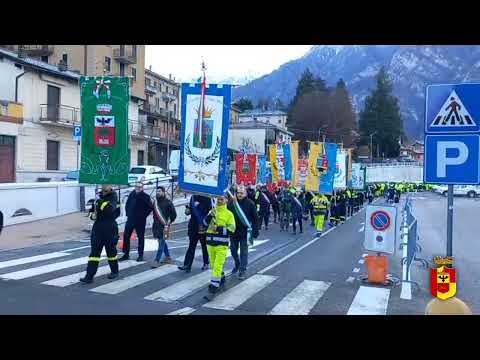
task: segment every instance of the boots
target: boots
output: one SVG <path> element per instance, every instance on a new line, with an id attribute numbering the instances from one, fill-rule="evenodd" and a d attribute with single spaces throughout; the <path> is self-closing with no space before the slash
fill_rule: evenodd
<path id="1" fill-rule="evenodd" d="M 164 264 L 172 264 L 173 262 L 172 258 L 169 256 L 165 256 L 161 262 L 159 263 Z"/>

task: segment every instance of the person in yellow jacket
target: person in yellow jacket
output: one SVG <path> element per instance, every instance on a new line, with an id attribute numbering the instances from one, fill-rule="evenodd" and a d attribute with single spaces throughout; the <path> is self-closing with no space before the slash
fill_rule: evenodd
<path id="1" fill-rule="evenodd" d="M 317 231 L 316 236 L 320 236 L 323 231 L 324 223 L 328 213 L 327 207 L 329 204 L 328 198 L 324 195 L 318 192 L 311 201 L 313 209 L 313 213 L 315 226 Z"/>
<path id="2" fill-rule="evenodd" d="M 206 238 L 207 248 L 211 266 L 211 278 L 208 290 L 212 295 L 218 292 L 219 288 L 225 284 L 225 277 L 223 269 L 226 260 L 229 244 L 229 239 L 236 229 L 235 219 L 233 213 L 227 209 L 227 201 L 226 197 L 222 195 L 217 198 L 217 204 L 209 213 L 207 217 L 208 228 L 206 232 Z"/>

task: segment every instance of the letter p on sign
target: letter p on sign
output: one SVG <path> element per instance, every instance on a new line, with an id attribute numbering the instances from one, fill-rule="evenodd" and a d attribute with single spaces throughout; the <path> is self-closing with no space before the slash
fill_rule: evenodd
<path id="1" fill-rule="evenodd" d="M 469 153 L 468 147 L 462 142 L 456 141 L 438 141 L 437 144 L 437 171 L 436 175 L 440 178 L 444 178 L 447 177 L 446 171 L 448 166 L 460 165 L 465 163 L 468 159 Z M 447 149 L 453 149 L 457 151 L 457 155 L 449 157 L 447 155 Z"/>

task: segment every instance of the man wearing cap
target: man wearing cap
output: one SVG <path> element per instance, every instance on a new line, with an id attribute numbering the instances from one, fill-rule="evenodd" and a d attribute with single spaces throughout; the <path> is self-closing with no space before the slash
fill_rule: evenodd
<path id="1" fill-rule="evenodd" d="M 235 219 L 233 213 L 227 209 L 226 198 L 225 196 L 219 196 L 217 199 L 217 205 L 208 213 L 207 218 L 208 228 L 206 234 L 207 247 L 211 265 L 211 277 L 210 284 L 208 289 L 211 294 L 217 293 L 220 287 L 224 285 L 225 281 L 225 275 L 223 269 L 227 255 L 229 242 L 229 237 L 235 233 L 236 229 Z"/>
<path id="2" fill-rule="evenodd" d="M 108 276 L 109 279 L 117 278 L 119 270 L 117 258 L 116 241 L 116 236 L 118 233 L 118 226 L 115 220 L 117 210 L 117 195 L 113 190 L 112 185 L 103 185 L 100 197 L 96 202 L 94 206 L 94 210 L 89 217 L 95 221 L 92 228 L 91 237 L 91 251 L 88 260 L 86 276 L 80 279 L 81 282 L 87 284 L 92 283 L 95 275 L 97 271 L 100 260 L 103 247 L 105 247 L 107 257 L 111 272 Z"/>
<path id="3" fill-rule="evenodd" d="M 235 266 L 231 273 L 236 275 L 237 271 L 239 279 L 244 279 L 245 274 L 248 262 L 248 231 L 250 226 L 253 239 L 257 238 L 259 234 L 257 222 L 258 218 L 255 204 L 247 196 L 246 190 L 243 186 L 239 186 L 236 195 L 236 199 L 231 199 L 227 206 L 227 207 L 234 215 L 236 227 L 235 231 L 231 237 L 230 245 L 230 249 Z M 238 256 L 238 249 L 240 246 L 240 260 Z M 235 201 L 236 201 L 240 209 L 235 206 Z"/>

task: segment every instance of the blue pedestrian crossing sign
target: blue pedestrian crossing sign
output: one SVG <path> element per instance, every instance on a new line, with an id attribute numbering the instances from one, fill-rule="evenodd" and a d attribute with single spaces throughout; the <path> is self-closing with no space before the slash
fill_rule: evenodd
<path id="1" fill-rule="evenodd" d="M 431 85 L 427 86 L 426 95 L 426 116 L 425 131 L 427 134 L 438 133 L 476 133 L 480 132 L 480 83 L 465 83 L 461 84 L 453 84 Z"/>
<path id="2" fill-rule="evenodd" d="M 82 128 L 81 126 L 74 126 L 73 129 L 73 136 L 74 140 L 79 141 L 81 140 Z"/>

